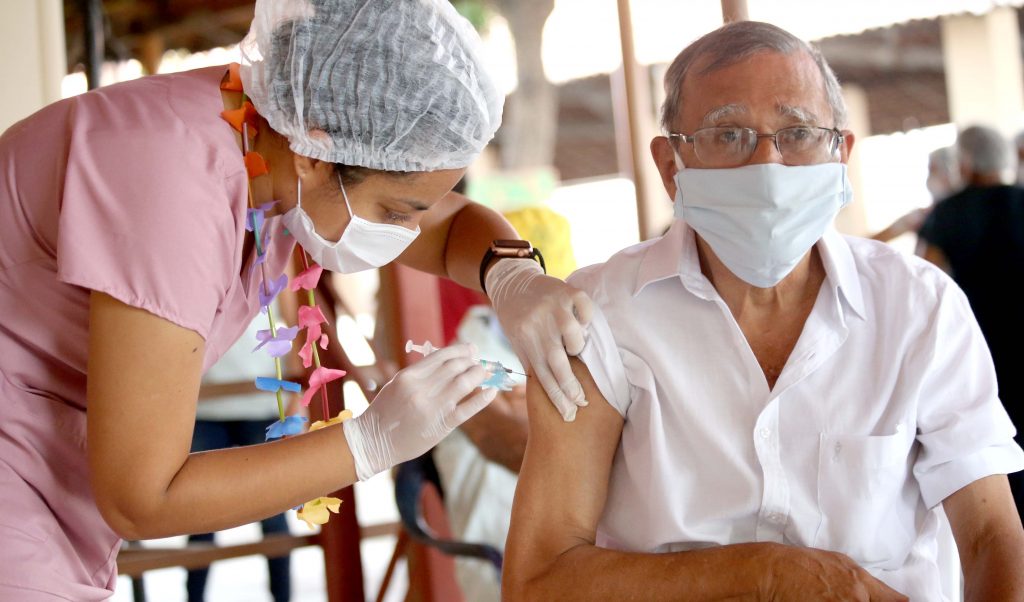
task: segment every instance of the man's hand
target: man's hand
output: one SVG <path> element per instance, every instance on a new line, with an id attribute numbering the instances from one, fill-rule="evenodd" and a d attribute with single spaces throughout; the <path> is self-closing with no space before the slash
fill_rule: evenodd
<path id="1" fill-rule="evenodd" d="M 905 602 L 910 599 L 892 589 L 874 577 L 844 554 L 810 548 L 782 545 L 768 547 L 767 556 L 768 569 L 765 573 L 767 582 L 762 589 L 761 599 L 779 602 L 814 600 L 820 601 Z"/>
<path id="2" fill-rule="evenodd" d="M 500 393 L 490 405 L 461 426 L 463 431 L 484 457 L 493 462 L 499 463 L 515 473 L 520 472 L 528 436 L 528 420 L 526 404 L 525 386 L 519 385 L 509 391 Z"/>

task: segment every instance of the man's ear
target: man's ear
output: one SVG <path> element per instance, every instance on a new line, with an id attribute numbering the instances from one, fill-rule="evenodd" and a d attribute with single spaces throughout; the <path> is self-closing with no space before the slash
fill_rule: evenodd
<path id="1" fill-rule="evenodd" d="M 674 177 L 678 169 L 676 162 L 675 153 L 670 140 L 664 136 L 655 136 L 650 143 L 650 148 L 652 156 L 660 175 L 664 187 L 670 199 L 675 199 L 676 188 Z"/>
<path id="2" fill-rule="evenodd" d="M 852 131 L 848 130 L 842 130 L 841 132 L 842 140 L 839 146 L 840 158 L 841 162 L 845 164 L 849 162 L 850 155 L 856 139 Z"/>

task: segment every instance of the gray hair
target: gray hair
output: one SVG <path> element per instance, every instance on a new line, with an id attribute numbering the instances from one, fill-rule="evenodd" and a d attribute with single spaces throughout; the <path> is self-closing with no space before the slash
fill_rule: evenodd
<path id="1" fill-rule="evenodd" d="M 946 146 L 931 151 L 928 156 L 929 166 L 929 170 L 947 177 L 958 177 L 959 173 L 959 166 L 956 146 Z"/>
<path id="2" fill-rule="evenodd" d="M 1024 150 L 1024 131 L 1021 131 L 1016 135 L 1014 139 L 1016 146 L 1019 150 Z"/>
<path id="3" fill-rule="evenodd" d="M 998 131 L 992 128 L 983 126 L 971 126 L 962 131 L 957 137 L 957 145 L 962 163 L 966 163 L 974 174 L 984 174 L 999 173 L 1010 166 L 1011 160 L 1009 143 Z"/>
<path id="4" fill-rule="evenodd" d="M 847 115 L 838 80 L 821 53 L 816 48 L 779 27 L 767 23 L 752 21 L 740 21 L 727 24 L 705 35 L 685 48 L 674 60 L 666 72 L 664 81 L 666 96 L 661 113 L 661 125 L 666 132 L 670 130 L 672 121 L 678 113 L 682 100 L 682 83 L 697 60 L 705 57 L 709 59 L 697 75 L 703 75 L 732 65 L 760 52 L 769 51 L 787 54 L 805 52 L 813 58 L 821 73 L 828 102 L 832 111 L 833 127 L 842 128 L 846 126 Z"/>

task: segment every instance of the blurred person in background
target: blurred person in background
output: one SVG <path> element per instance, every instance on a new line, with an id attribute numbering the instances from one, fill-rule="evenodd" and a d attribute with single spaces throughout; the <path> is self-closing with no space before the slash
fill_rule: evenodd
<path id="1" fill-rule="evenodd" d="M 511 391 L 500 392 L 490 405 L 453 432 L 433 449 L 433 456 L 444 491 L 444 500 L 454 540 L 488 544 L 503 552 L 508 532 L 513 498 L 526 447 L 528 431 L 524 377 L 512 373 L 511 378 L 516 384 Z M 446 343 L 472 343 L 478 348 L 480 357 L 496 361 L 517 372 L 523 372 L 522 366 L 485 296 L 478 296 L 474 305 L 469 290 L 459 291 L 454 283 L 442 281 L 442 304 L 449 319 L 455 318 L 454 329 L 446 334 Z M 503 213 L 518 233 L 544 250 L 548 273 L 559 278 L 565 278 L 575 270 L 576 265 L 571 245 L 569 222 L 565 217 L 545 207 L 530 207 Z M 500 600 L 500 584 L 497 573 L 488 561 L 459 556 L 455 559 L 457 580 L 467 602 L 496 602 Z"/>
<path id="2" fill-rule="evenodd" d="M 1017 162 L 1016 181 L 1018 185 L 1024 185 L 1024 131 L 1021 131 L 1016 135 L 1014 140 L 1015 142 L 1017 158 Z"/>
<path id="3" fill-rule="evenodd" d="M 931 197 L 931 203 L 927 206 L 914 209 L 900 217 L 884 229 L 870 237 L 885 243 L 907 233 L 917 233 L 935 204 L 957 191 L 962 187 L 956 151 L 954 146 L 937 148 L 928 155 L 928 174 L 926 182 L 926 186 Z M 916 251 L 919 255 L 923 253 L 924 247 L 922 241 L 918 238 Z"/>
<path id="4" fill-rule="evenodd" d="M 1024 424 L 1024 380 L 1019 365 L 1019 346 L 1024 337 L 1024 314 L 1018 297 L 1007 290 L 1011 283 L 1024 281 L 1024 187 L 1004 183 L 1005 174 L 1014 162 L 1009 142 L 997 131 L 989 127 L 973 126 L 960 133 L 957 142 L 960 170 L 966 188 L 937 204 L 918 234 L 926 244 L 924 257 L 949 273 L 966 295 L 993 357 L 1001 400 L 1017 429 L 1017 442 L 1022 442 L 1021 429 Z M 1024 477 L 1019 472 L 1008 475 L 1019 511 L 1024 510 Z"/>

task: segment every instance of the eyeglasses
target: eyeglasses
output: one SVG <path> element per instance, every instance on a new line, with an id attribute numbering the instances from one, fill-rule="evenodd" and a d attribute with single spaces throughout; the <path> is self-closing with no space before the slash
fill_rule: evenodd
<path id="1" fill-rule="evenodd" d="M 731 127 L 711 127 L 698 129 L 691 135 L 679 133 L 668 133 L 669 140 L 676 139 L 692 145 L 697 158 L 707 166 L 719 168 L 740 166 L 748 162 L 753 155 L 761 138 L 771 138 L 786 165 L 808 165 L 827 162 L 832 159 L 842 139 L 840 130 L 811 126 L 794 126 L 781 129 L 772 134 L 762 134 L 751 128 Z"/>

